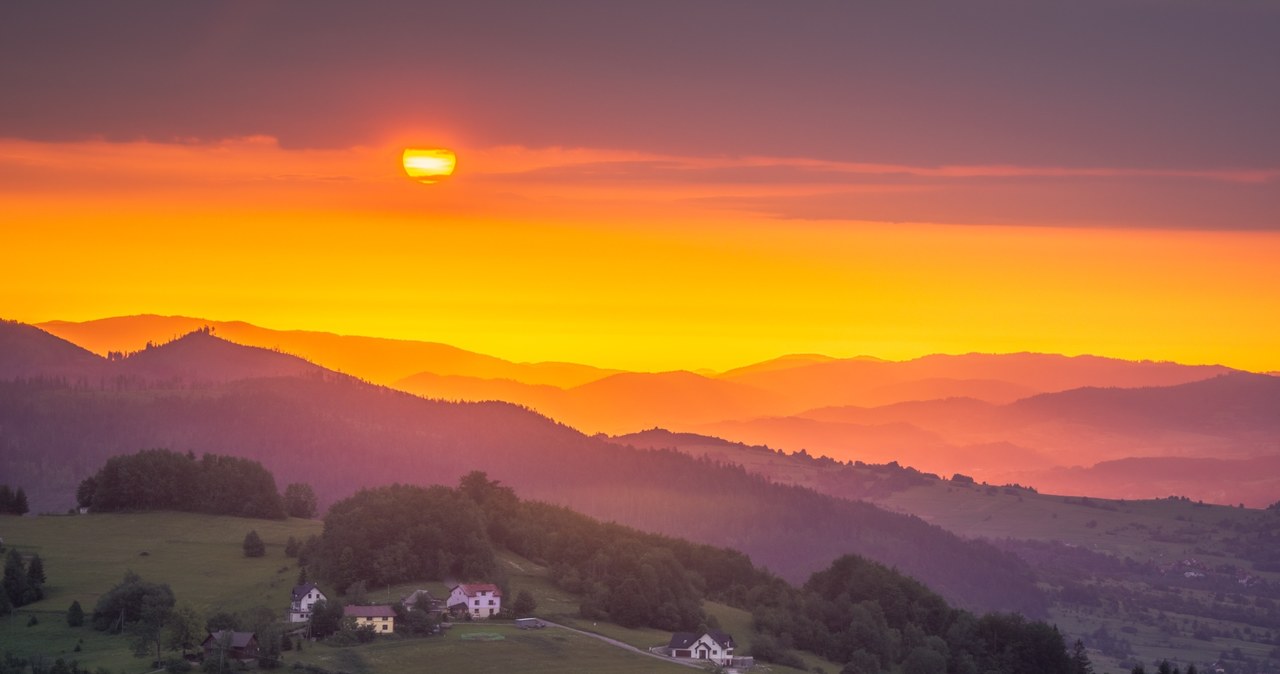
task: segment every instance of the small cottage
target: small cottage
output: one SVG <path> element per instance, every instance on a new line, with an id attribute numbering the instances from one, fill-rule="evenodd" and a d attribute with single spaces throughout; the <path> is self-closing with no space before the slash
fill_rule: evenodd
<path id="1" fill-rule="evenodd" d="M 422 611 L 433 614 L 439 614 L 444 612 L 446 608 L 444 601 L 434 598 L 428 590 L 423 589 L 419 589 L 407 595 L 401 600 L 401 604 L 408 610 Z"/>
<path id="2" fill-rule="evenodd" d="M 222 658 L 227 660 L 248 661 L 256 660 L 259 656 L 259 644 L 254 632 L 235 632 L 222 630 L 215 632 L 211 632 L 202 643 L 202 648 L 205 658 Z"/>
<path id="3" fill-rule="evenodd" d="M 711 630 L 703 633 L 689 632 L 678 632 L 673 635 L 665 650 L 672 658 L 709 661 L 720 666 L 729 666 L 733 664 L 734 641 L 731 635 L 715 630 Z"/>
<path id="4" fill-rule="evenodd" d="M 289 617 L 290 623 L 307 622 L 310 618 L 315 604 L 320 601 L 327 601 L 327 597 L 322 593 L 314 583 L 307 583 L 293 587 Z"/>
<path id="5" fill-rule="evenodd" d="M 374 631 L 381 634 L 394 632 L 395 610 L 389 605 L 377 605 L 375 606 L 344 606 L 344 617 L 353 619 L 357 628 L 363 627 L 367 625 L 373 627 Z"/>
<path id="6" fill-rule="evenodd" d="M 459 616 L 468 615 L 473 619 L 485 619 L 498 614 L 501 609 L 502 590 L 493 584 L 461 584 L 453 587 L 446 603 L 449 612 Z"/>

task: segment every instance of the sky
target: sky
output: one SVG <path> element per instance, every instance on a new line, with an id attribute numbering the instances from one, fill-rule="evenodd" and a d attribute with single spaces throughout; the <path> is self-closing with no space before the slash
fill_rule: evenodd
<path id="1" fill-rule="evenodd" d="M 1078 0 L 1068 3 L 993 2 L 416 2 L 310 2 L 3 4 L 0 17 L 0 317 L 32 322 L 151 313 L 246 321 L 265 326 L 437 341 L 520 361 L 561 360 L 632 369 L 723 369 L 790 353 L 908 358 L 929 353 L 1040 351 L 1280 369 L 1280 3 L 1240 0 Z M 456 175 L 428 186 L 405 177 L 399 161 L 405 147 L 447 147 L 458 154 Z"/>

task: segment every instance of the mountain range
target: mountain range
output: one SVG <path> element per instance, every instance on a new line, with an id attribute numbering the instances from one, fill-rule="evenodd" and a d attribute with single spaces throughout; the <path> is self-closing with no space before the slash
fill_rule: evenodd
<path id="1" fill-rule="evenodd" d="M 523 406 L 589 434 L 623 435 L 655 427 L 852 461 L 883 463 L 892 461 L 942 475 L 961 473 L 994 483 L 1014 482 L 1057 492 L 1116 498 L 1150 498 L 1176 494 L 1216 502 L 1266 506 L 1280 494 L 1280 479 L 1258 476 L 1238 490 L 1229 485 L 1253 461 L 1280 454 L 1276 422 L 1280 413 L 1275 376 L 1239 372 L 1226 367 L 1031 353 L 936 355 L 898 362 L 869 357 L 837 358 L 813 354 L 791 355 L 723 372 L 626 372 L 569 363 L 516 363 L 442 344 L 297 331 L 276 331 L 246 324 L 181 317 L 131 316 L 79 323 L 49 322 L 39 327 L 98 354 L 133 352 L 202 327 L 229 341 L 290 353 L 327 368 L 429 398 L 462 401 L 500 400 Z M 1163 466 L 1161 480 L 1102 478 L 1115 463 L 1144 458 L 1137 466 Z M 1213 459 L 1199 464 L 1154 461 L 1175 459 Z"/>

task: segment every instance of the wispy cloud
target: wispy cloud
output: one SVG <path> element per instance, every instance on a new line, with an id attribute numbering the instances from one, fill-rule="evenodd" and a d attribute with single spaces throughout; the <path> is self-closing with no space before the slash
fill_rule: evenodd
<path id="1" fill-rule="evenodd" d="M 642 207 L 646 216 L 696 219 L 697 214 L 793 220 L 911 222 L 1248 230 L 1280 230 L 1280 169 L 1155 169 L 1124 167 L 1085 168 L 999 165 L 921 166 L 762 156 L 726 157 L 684 156 L 609 149 L 511 146 L 459 149 L 458 173 L 446 190 L 427 191 L 404 180 L 399 164 L 400 145 L 330 149 L 287 149 L 271 137 L 257 136 L 206 142 L 110 142 L 101 140 L 69 143 L 0 140 L 0 190 L 16 194 L 133 195 L 152 199 L 215 200 L 269 209 L 281 202 L 384 211 L 429 208 L 479 216 L 591 219 L 605 226 L 623 209 Z"/>

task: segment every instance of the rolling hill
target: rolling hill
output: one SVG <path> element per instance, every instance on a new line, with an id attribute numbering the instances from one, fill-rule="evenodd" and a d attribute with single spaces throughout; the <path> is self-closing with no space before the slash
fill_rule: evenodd
<path id="1" fill-rule="evenodd" d="M 988 545 L 965 541 L 917 519 L 795 487 L 776 484 L 738 468 L 697 460 L 679 452 L 627 449 L 581 433 L 524 409 L 505 403 L 451 403 L 427 400 L 323 370 L 278 376 L 299 362 L 290 356 L 259 350 L 270 357 L 257 377 L 192 386 L 107 378 L 97 386 L 52 380 L 0 382 L 0 473 L 28 490 L 34 511 L 63 510 L 71 506 L 76 485 L 107 457 L 151 447 L 238 455 L 259 460 L 284 481 L 310 481 L 328 502 L 362 487 L 397 482 L 449 485 L 471 470 L 484 470 L 525 496 L 562 504 L 598 518 L 742 550 L 787 579 L 798 580 L 843 554 L 855 551 L 916 576 L 964 607 L 1018 609 L 1035 616 L 1043 611 L 1043 600 L 1025 566 Z M 219 371 L 223 361 L 243 364 L 244 348 L 199 332 L 153 349 L 147 360 L 167 362 L 178 349 L 204 358 L 193 371 Z M 127 367 L 137 356 L 99 364 L 109 371 Z M 5 352 L 0 361 L 22 360 L 23 353 Z M 5 325 L 6 329 L 34 330 L 27 326 Z"/>
<path id="2" fill-rule="evenodd" d="M 987 539 L 1031 564 L 1052 600 L 1050 615 L 1071 639 L 1080 638 L 1090 647 L 1096 672 L 1126 674 L 1135 663 L 1171 659 L 1204 667 L 1230 653 L 1237 671 L 1268 671 L 1263 664 L 1280 662 L 1271 639 L 1280 629 L 1280 507 L 1263 510 L 1213 505 L 1182 498 L 1113 500 L 1048 494 L 1015 486 L 978 484 L 964 477 L 943 479 L 897 465 L 846 464 L 804 453 L 792 453 L 692 434 L 653 429 L 612 439 L 640 447 L 671 448 L 697 456 L 737 464 L 776 481 L 804 486 L 829 494 L 867 500 L 896 511 L 914 515 L 967 537 Z M 1261 483 L 1270 483 L 1270 498 L 1276 499 L 1274 477 L 1280 469 L 1275 457 L 1208 464 L 1219 460 L 1166 458 L 1132 459 L 1093 466 L 1081 480 L 1160 483 L 1192 470 L 1237 480 L 1223 485 L 1226 501 L 1238 499 Z"/>

